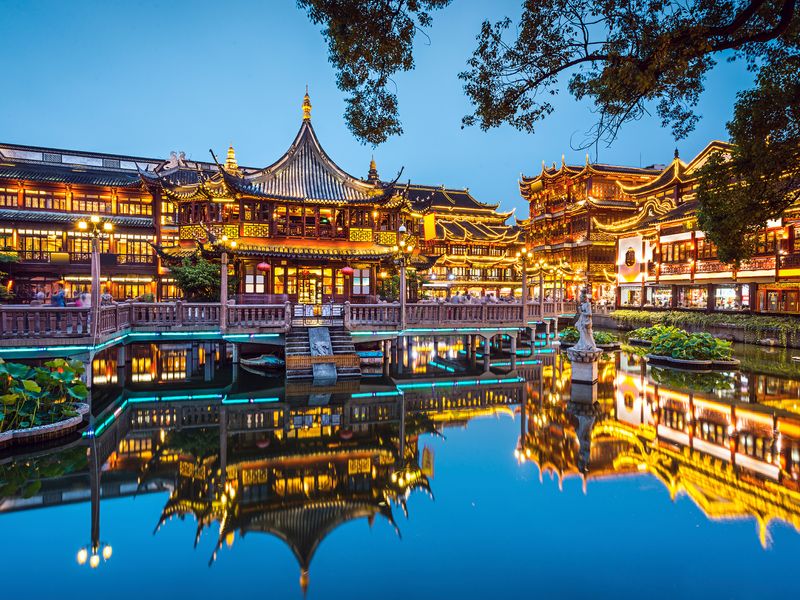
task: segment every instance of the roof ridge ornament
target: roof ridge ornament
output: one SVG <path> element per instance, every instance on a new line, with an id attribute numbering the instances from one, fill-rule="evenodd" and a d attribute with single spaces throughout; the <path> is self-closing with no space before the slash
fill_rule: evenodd
<path id="1" fill-rule="evenodd" d="M 240 171 L 235 155 L 235 151 L 231 143 L 228 149 L 225 163 L 224 167 L 225 171 L 232 175 L 239 175 Z"/>
<path id="2" fill-rule="evenodd" d="M 308 92 L 308 85 L 306 85 L 306 90 L 302 104 L 303 118 L 304 121 L 310 121 L 311 115 L 312 106 Z"/>
<path id="3" fill-rule="evenodd" d="M 379 180 L 379 175 L 377 169 L 376 163 L 374 159 L 374 155 L 372 155 L 370 162 L 367 181 L 373 183 L 377 183 Z"/>

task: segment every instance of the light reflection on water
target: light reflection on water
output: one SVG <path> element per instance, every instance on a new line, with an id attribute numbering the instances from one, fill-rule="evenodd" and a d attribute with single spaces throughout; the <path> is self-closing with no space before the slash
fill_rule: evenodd
<path id="1" fill-rule="evenodd" d="M 652 597 L 743 596 L 763 588 L 794 593 L 791 566 L 800 547 L 800 375 L 785 353 L 753 348 L 736 349 L 744 365 L 740 373 L 702 375 L 647 368 L 636 355 L 620 352 L 603 357 L 596 388 L 571 388 L 569 363 L 551 348 L 521 349 L 516 372 L 509 372 L 508 345 L 492 353 L 492 371 L 484 374 L 481 355 L 466 352 L 464 339 L 419 339 L 396 355 L 391 375 L 322 388 L 260 377 L 233 368 L 220 344 L 135 344 L 122 356 L 112 348 L 94 359 L 95 438 L 74 439 L 64 447 L 0 460 L 0 548 L 11 579 L 5 586 L 9 594 L 29 592 L 32 577 L 45 592 L 81 597 L 87 585 L 106 583 L 121 597 L 229 594 L 234 586 L 248 594 L 323 597 L 391 597 L 531 593 L 530 572 L 536 572 L 536 590 L 545 595 L 639 596 L 645 588 Z M 44 567 L 53 577 L 35 577 Z M 140 585 L 123 584 L 136 576 Z"/>

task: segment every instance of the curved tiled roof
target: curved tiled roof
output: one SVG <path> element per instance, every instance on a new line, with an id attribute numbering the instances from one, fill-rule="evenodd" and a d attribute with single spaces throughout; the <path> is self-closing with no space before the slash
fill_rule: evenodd
<path id="1" fill-rule="evenodd" d="M 277 161 L 271 165 L 246 177 L 248 182 L 264 194 L 312 200 L 340 200 L 353 201 L 373 199 L 382 194 L 383 189 L 349 175 L 331 160 L 322 148 L 309 120 L 304 120 L 294 141 L 287 152 Z"/>
<path id="2" fill-rule="evenodd" d="M 140 183 L 139 175 L 133 173 L 126 173 L 118 171 L 45 164 L 15 163 L 0 163 L 0 178 L 42 182 L 82 184 L 87 185 L 119 187 L 137 187 Z"/>

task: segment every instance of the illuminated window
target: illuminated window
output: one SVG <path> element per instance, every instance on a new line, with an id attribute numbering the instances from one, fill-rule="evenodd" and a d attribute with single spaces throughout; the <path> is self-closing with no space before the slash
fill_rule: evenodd
<path id="1" fill-rule="evenodd" d="M 66 210 L 66 194 L 64 193 L 40 190 L 30 190 L 26 189 L 24 192 L 24 206 L 28 208 L 48 210 Z"/>
<path id="2" fill-rule="evenodd" d="M 256 265 L 246 265 L 245 268 L 244 289 L 245 293 L 255 293 L 262 294 L 266 292 L 266 278 L 265 274 L 257 270 Z"/>
<path id="3" fill-rule="evenodd" d="M 76 212 L 81 212 L 93 214 L 96 213 L 106 213 L 110 212 L 110 196 L 106 195 L 90 194 L 73 194 L 72 206 L 72 210 Z"/>
<path id="4" fill-rule="evenodd" d="M 18 207 L 18 190 L 9 188 L 0 188 L 0 206 L 7 207 Z"/>
<path id="5" fill-rule="evenodd" d="M 130 215 L 152 215 L 152 201 L 150 198 L 142 197 L 118 197 L 117 206 L 117 211 L 119 214 Z"/>
<path id="6" fill-rule="evenodd" d="M 353 278 L 353 294 L 358 295 L 366 295 L 370 293 L 370 269 L 354 269 Z"/>

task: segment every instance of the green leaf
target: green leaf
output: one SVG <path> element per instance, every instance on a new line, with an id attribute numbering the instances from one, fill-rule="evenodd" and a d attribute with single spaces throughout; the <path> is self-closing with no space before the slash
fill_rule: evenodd
<path id="1" fill-rule="evenodd" d="M 34 393 L 41 393 L 41 388 L 39 384 L 32 380 L 27 379 L 22 381 L 22 384 L 26 391 Z"/>

